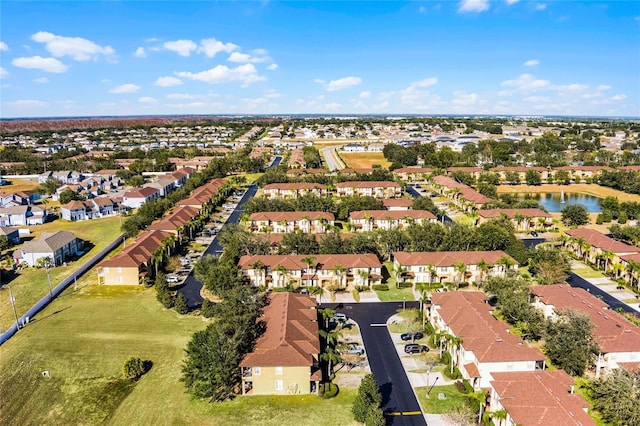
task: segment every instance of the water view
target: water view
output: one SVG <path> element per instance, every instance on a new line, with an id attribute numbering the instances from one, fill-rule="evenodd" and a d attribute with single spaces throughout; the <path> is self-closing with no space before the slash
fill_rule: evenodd
<path id="1" fill-rule="evenodd" d="M 602 211 L 599 202 L 599 198 L 591 195 L 562 192 L 560 193 L 533 193 L 517 194 L 521 198 L 525 198 L 537 200 L 548 212 L 553 213 L 560 212 L 565 205 L 570 204 L 580 204 L 586 207 L 587 211 L 593 213 L 598 213 Z"/>

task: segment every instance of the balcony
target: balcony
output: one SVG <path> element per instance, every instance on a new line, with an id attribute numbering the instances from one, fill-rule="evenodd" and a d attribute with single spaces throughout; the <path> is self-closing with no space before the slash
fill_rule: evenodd
<path id="1" fill-rule="evenodd" d="M 252 368 L 250 367 L 242 367 L 242 377 L 245 378 L 251 378 L 252 376 Z"/>

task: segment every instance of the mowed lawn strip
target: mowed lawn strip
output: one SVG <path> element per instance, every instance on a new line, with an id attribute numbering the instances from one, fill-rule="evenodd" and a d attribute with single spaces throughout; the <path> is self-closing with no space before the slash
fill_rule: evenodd
<path id="1" fill-rule="evenodd" d="M 31 236 L 35 239 L 39 238 L 42 232 L 52 232 L 65 230 L 72 232 L 78 237 L 93 244 L 93 248 L 76 261 L 70 263 L 66 266 L 59 266 L 48 270 L 53 288 L 92 257 L 120 234 L 120 224 L 118 216 L 91 220 L 74 222 L 60 220 L 36 226 L 30 226 Z M 49 293 L 47 278 L 45 269 L 27 268 L 16 272 L 18 276 L 10 282 L 14 297 L 18 317 L 23 314 L 40 299 Z M 8 288 L 4 286 L 0 291 L 0 330 L 6 330 L 15 320 L 10 304 Z M 16 245 L 10 252 L 21 247 Z"/>
<path id="2" fill-rule="evenodd" d="M 217 403 L 191 399 L 180 380 L 184 350 L 193 333 L 206 327 L 207 321 L 198 316 L 181 316 L 173 311 L 163 309 L 156 300 L 154 289 L 129 286 L 95 286 L 87 276 L 79 281 L 78 291 L 69 289 L 41 313 L 38 318 L 0 348 L 0 403 L 3 408 L 0 412 L 0 424 L 12 425 L 35 424 L 66 424 L 161 425 L 190 424 L 231 425 L 245 424 L 288 425 L 354 424 L 350 409 L 356 394 L 356 388 L 343 388 L 336 399 L 324 400 L 311 395 L 239 397 L 232 401 Z M 122 365 L 131 355 L 154 362 L 151 370 L 138 381 L 133 383 L 122 380 Z M 42 371 L 48 371 L 51 377 L 42 377 Z"/>
<path id="3" fill-rule="evenodd" d="M 425 413 L 443 414 L 455 411 L 468 403 L 468 397 L 462 393 L 453 385 L 447 385 L 445 386 L 433 386 L 427 398 L 427 391 L 432 387 L 416 387 L 415 390 L 421 405 Z M 444 394 L 444 399 L 439 399 L 439 394 Z"/>
<path id="4" fill-rule="evenodd" d="M 339 155 L 343 160 L 349 168 L 371 168 L 374 164 L 378 164 L 384 168 L 388 168 L 391 163 L 385 159 L 383 153 L 379 152 L 350 153 L 338 152 Z"/>

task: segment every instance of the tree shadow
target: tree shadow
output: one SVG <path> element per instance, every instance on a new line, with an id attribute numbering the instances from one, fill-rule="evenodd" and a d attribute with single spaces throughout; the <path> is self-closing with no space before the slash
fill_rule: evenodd
<path id="1" fill-rule="evenodd" d="M 30 317 L 29 322 L 30 323 L 31 323 L 43 321 L 48 318 L 52 316 L 63 312 L 71 308 L 71 306 L 67 306 L 43 317 L 36 317 L 32 319 Z"/>
<path id="2" fill-rule="evenodd" d="M 390 381 L 381 385 L 380 386 L 380 390 L 382 398 L 381 404 L 383 407 L 387 405 L 389 403 L 393 385 Z"/>

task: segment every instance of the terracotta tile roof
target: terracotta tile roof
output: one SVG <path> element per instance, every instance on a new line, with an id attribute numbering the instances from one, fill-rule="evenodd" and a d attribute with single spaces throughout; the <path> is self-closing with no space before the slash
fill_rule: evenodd
<path id="1" fill-rule="evenodd" d="M 326 185 L 314 183 L 273 183 L 266 185 L 263 189 L 264 191 L 269 190 L 296 190 L 309 189 L 307 190 L 316 189 L 326 189 Z"/>
<path id="2" fill-rule="evenodd" d="M 405 207 L 409 208 L 412 206 L 413 200 L 411 199 L 404 198 L 390 199 L 386 199 L 386 198 L 382 200 L 384 205 L 386 208 L 393 207 Z"/>
<path id="3" fill-rule="evenodd" d="M 432 304 L 454 335 L 461 338 L 465 351 L 472 351 L 479 362 L 494 362 L 541 361 L 545 360 L 545 356 L 537 349 L 528 347 L 517 335 L 508 332 L 508 324 L 494 317 L 490 312 L 494 309 L 487 303 L 487 299 L 483 292 L 459 291 L 438 293 L 432 295 Z"/>
<path id="4" fill-rule="evenodd" d="M 381 264 L 377 257 L 373 254 L 333 254 L 329 255 L 312 255 L 316 264 L 320 270 L 332 270 L 336 265 L 340 265 L 346 268 L 381 268 Z M 256 262 L 260 262 L 264 265 L 272 269 L 278 265 L 282 265 L 289 270 L 300 270 L 310 268 L 307 264 L 303 262 L 307 255 L 247 255 L 240 258 L 238 265 L 241 269 L 250 269 L 250 266 Z"/>
<path id="5" fill-rule="evenodd" d="M 151 187 L 144 187 L 142 188 L 135 188 L 125 192 L 123 197 L 132 198 L 146 198 L 156 193 L 159 193 L 159 190 L 155 188 Z"/>
<path id="6" fill-rule="evenodd" d="M 576 310 L 587 314 L 594 326 L 594 334 L 598 339 L 601 350 L 606 353 L 613 352 L 640 352 L 640 328 L 632 323 L 619 313 L 609 309 L 603 301 L 581 288 L 576 288 L 563 284 L 539 286 L 532 286 L 531 293 L 539 297 L 541 301 L 547 305 L 553 305 L 555 311 L 570 309 Z"/>
<path id="7" fill-rule="evenodd" d="M 401 265 L 406 266 L 432 265 L 437 267 L 452 266 L 461 261 L 468 265 L 474 265 L 483 260 L 491 266 L 499 263 L 501 259 L 505 258 L 512 262 L 512 264 L 517 265 L 517 261 L 511 257 L 506 252 L 499 250 L 494 251 L 453 251 L 431 252 L 394 252 L 393 256 Z"/>
<path id="8" fill-rule="evenodd" d="M 477 367 L 474 363 L 469 363 L 464 365 L 464 368 L 470 377 L 474 378 L 479 377 L 481 377 L 481 375 L 478 368 Z"/>
<path id="9" fill-rule="evenodd" d="M 348 181 L 346 182 L 341 182 L 336 184 L 336 188 L 402 188 L 398 183 L 390 181 Z"/>
<path id="10" fill-rule="evenodd" d="M 458 182 L 453 179 L 446 176 L 436 176 L 432 178 L 432 181 L 439 185 L 443 186 L 449 189 L 458 189 L 459 192 L 466 200 L 480 204 L 488 203 L 494 200 L 481 194 L 474 189 L 464 184 Z"/>
<path id="11" fill-rule="evenodd" d="M 401 220 L 406 218 L 421 219 L 436 219 L 435 215 L 429 211 L 425 210 L 408 210 L 404 211 L 382 210 L 365 210 L 361 211 L 357 211 L 351 212 L 349 216 L 351 220 L 360 220 L 364 219 L 368 216 L 375 220 L 385 220 L 389 219 L 394 220 Z"/>
<path id="12" fill-rule="evenodd" d="M 88 207 L 93 207 L 89 204 L 85 204 L 88 202 L 85 202 L 77 200 L 73 200 L 59 207 L 62 209 L 71 210 L 83 210 L 87 208 Z"/>
<path id="13" fill-rule="evenodd" d="M 484 169 L 477 167 L 450 167 L 447 169 L 447 173 L 451 173 L 457 171 L 472 173 L 484 172 Z"/>
<path id="14" fill-rule="evenodd" d="M 270 302 L 264 309 L 262 318 L 266 323 L 265 333 L 257 340 L 254 350 L 241 361 L 240 366 L 244 367 L 261 366 L 312 366 L 320 351 L 316 304 L 315 299 L 309 296 L 292 293 L 276 293 L 269 296 Z"/>
<path id="15" fill-rule="evenodd" d="M 635 171 L 639 171 L 640 173 L 640 165 L 627 165 L 629 166 L 624 166 L 618 167 L 618 169 Z"/>
<path id="16" fill-rule="evenodd" d="M 547 168 L 539 166 L 499 166 L 489 170 L 489 172 L 500 172 L 504 171 L 505 172 L 509 171 L 514 172 L 525 172 L 529 170 L 539 171 L 540 172 L 547 171 Z"/>
<path id="17" fill-rule="evenodd" d="M 610 167 L 606 166 L 562 166 L 558 167 L 554 167 L 553 170 L 577 171 L 589 171 L 594 172 L 598 171 L 607 170 L 609 171 L 614 170 Z"/>
<path id="18" fill-rule="evenodd" d="M 129 246 L 119 255 L 101 262 L 97 267 L 138 267 L 143 264 L 148 263 L 152 257 L 155 250 L 164 245 L 163 241 L 173 235 L 169 232 L 155 231 L 142 231 L 137 237 L 135 243 Z"/>
<path id="19" fill-rule="evenodd" d="M 596 425 L 595 421 L 584 411 L 590 406 L 579 394 L 570 392 L 572 386 L 576 382 L 569 375 L 562 370 L 543 370 L 545 371 L 522 372 L 500 372 L 492 373 L 494 379 L 491 383 L 499 397 L 499 402 L 510 415 L 514 423 L 525 426 L 554 425 L 560 426 L 571 425 Z"/>
<path id="20" fill-rule="evenodd" d="M 211 200 L 217 193 L 220 188 L 227 184 L 227 179 L 218 178 L 210 181 L 192 191 L 190 197 L 179 201 L 175 205 L 182 206 L 200 206 Z"/>
<path id="21" fill-rule="evenodd" d="M 339 170 L 340 175 L 341 174 L 369 174 L 373 172 L 373 168 L 346 168 L 344 169 Z"/>
<path id="22" fill-rule="evenodd" d="M 168 215 L 158 222 L 151 225 L 146 229 L 150 230 L 174 231 L 183 226 L 198 215 L 200 209 L 189 206 L 180 206 L 176 208 Z"/>
<path id="23" fill-rule="evenodd" d="M 323 218 L 329 221 L 335 220 L 333 213 L 318 211 L 308 212 L 310 211 L 300 211 L 296 212 L 261 212 L 250 214 L 250 221 L 264 221 L 266 220 L 274 222 L 287 221 L 299 221 L 306 217 L 310 220 L 318 220 Z"/>
<path id="24" fill-rule="evenodd" d="M 522 209 L 494 209 L 478 210 L 477 212 L 481 217 L 488 218 L 500 217 L 501 214 L 505 214 L 511 219 L 515 218 L 516 215 L 519 214 L 524 217 L 529 217 L 533 218 L 540 217 L 551 218 L 551 215 L 547 213 L 540 209 L 534 208 L 526 208 Z"/>
<path id="25" fill-rule="evenodd" d="M 403 167 L 405 168 L 400 168 L 393 170 L 393 173 L 399 174 L 400 173 L 405 173 L 409 174 L 416 173 L 423 173 L 425 174 L 430 173 L 434 170 L 430 168 L 418 167 Z"/>
<path id="26" fill-rule="evenodd" d="M 636 253 L 640 252 L 640 248 L 617 241 L 595 230 L 586 228 L 578 228 L 576 229 L 566 230 L 565 233 L 577 240 L 581 238 L 588 244 L 604 251 L 610 251 L 614 253 Z"/>
<path id="27" fill-rule="evenodd" d="M 91 200 L 97 205 L 100 206 L 109 206 L 117 203 L 113 200 L 107 197 L 98 197 L 100 198 L 95 198 Z"/>

